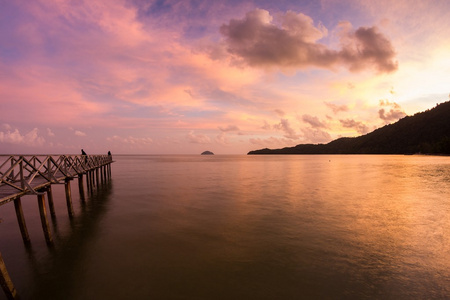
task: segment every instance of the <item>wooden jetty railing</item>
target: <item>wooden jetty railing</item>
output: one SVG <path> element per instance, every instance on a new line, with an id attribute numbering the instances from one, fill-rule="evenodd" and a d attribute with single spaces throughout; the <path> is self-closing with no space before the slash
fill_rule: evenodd
<path id="1" fill-rule="evenodd" d="M 55 216 L 51 184 L 64 184 L 69 217 L 72 218 L 74 214 L 71 197 L 70 181 L 78 177 L 78 185 L 80 193 L 80 197 L 84 202 L 84 191 L 83 176 L 86 175 L 87 189 L 91 191 L 97 186 L 111 178 L 111 164 L 113 161 L 111 155 L 22 155 L 18 156 L 12 155 L 0 155 L 0 206 L 13 201 L 19 226 L 24 243 L 28 245 L 30 241 L 21 204 L 21 197 L 25 195 L 37 195 L 38 204 L 42 226 L 47 244 L 53 243 L 46 212 L 45 199 L 45 194 L 47 194 L 49 207 L 51 215 Z M 0 283 L 8 299 L 16 299 L 17 293 L 7 272 L 0 253 Z"/>

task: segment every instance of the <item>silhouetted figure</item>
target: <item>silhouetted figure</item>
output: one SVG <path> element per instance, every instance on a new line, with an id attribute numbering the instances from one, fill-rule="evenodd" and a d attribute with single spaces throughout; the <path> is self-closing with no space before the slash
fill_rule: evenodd
<path id="1" fill-rule="evenodd" d="M 108 151 L 108 156 L 111 156 L 111 153 L 112 152 Z"/>
<path id="2" fill-rule="evenodd" d="M 82 149 L 81 148 L 82 155 L 84 158 L 84 162 L 87 163 L 87 156 L 86 152 Z"/>

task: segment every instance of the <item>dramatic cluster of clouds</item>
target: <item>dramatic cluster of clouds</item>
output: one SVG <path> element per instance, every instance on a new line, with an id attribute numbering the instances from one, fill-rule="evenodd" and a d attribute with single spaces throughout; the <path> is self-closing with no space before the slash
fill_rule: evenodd
<path id="1" fill-rule="evenodd" d="M 332 69 L 342 65 L 353 71 L 357 71 L 372 68 L 381 73 L 384 72 L 388 73 L 396 70 L 398 66 L 395 56 L 396 52 L 390 40 L 375 27 L 361 27 L 354 30 L 350 22 L 343 22 L 339 24 L 340 49 L 333 49 L 319 42 L 324 37 L 328 34 L 328 30 L 320 22 L 316 27 L 312 18 L 302 13 L 297 13 L 289 11 L 279 17 L 276 24 L 268 10 L 256 9 L 247 13 L 243 19 L 232 19 L 229 23 L 222 26 L 220 30 L 225 37 L 229 52 L 241 58 L 251 66 L 289 68 L 295 68 L 318 67 Z"/>

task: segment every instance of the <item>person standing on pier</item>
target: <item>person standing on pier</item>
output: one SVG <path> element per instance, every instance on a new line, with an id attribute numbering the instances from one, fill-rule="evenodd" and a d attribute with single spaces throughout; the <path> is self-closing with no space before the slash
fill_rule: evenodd
<path id="1" fill-rule="evenodd" d="M 82 149 L 81 150 L 82 156 L 84 156 L 84 162 L 87 163 L 87 156 L 86 152 Z"/>

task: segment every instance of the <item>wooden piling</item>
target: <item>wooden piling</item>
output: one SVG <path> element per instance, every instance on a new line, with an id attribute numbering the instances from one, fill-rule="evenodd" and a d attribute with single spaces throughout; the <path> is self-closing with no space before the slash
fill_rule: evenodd
<path id="1" fill-rule="evenodd" d="M 41 223 L 43 228 L 44 234 L 47 244 L 51 244 L 52 242 L 52 238 L 46 213 L 45 198 L 45 194 L 43 193 L 39 193 L 37 197 L 38 197 L 38 204 L 40 213 Z"/>
<path id="2" fill-rule="evenodd" d="M 106 181 L 106 166 L 104 165 L 103 167 L 102 165 L 100 169 L 101 173 L 102 183 L 105 183 Z"/>
<path id="3" fill-rule="evenodd" d="M 92 173 L 90 170 L 88 171 L 87 172 L 89 180 L 89 185 L 91 192 L 93 189 L 93 180 Z"/>
<path id="4" fill-rule="evenodd" d="M 55 208 L 54 206 L 52 190 L 51 186 L 50 184 L 47 188 L 47 193 L 48 203 L 50 211 L 51 216 L 54 217 L 56 216 Z"/>
<path id="5" fill-rule="evenodd" d="M 74 215 L 74 213 L 72 203 L 71 192 L 70 185 L 70 181 L 68 178 L 65 182 L 65 190 L 67 206 L 68 210 L 68 214 L 71 219 Z"/>
<path id="6" fill-rule="evenodd" d="M 18 295 L 16 290 L 8 273 L 4 262 L 0 252 L 0 284 L 2 287 L 7 298 L 7 299 L 11 300 L 18 299 Z"/>
<path id="7" fill-rule="evenodd" d="M 86 177 L 86 185 L 88 193 L 90 191 L 89 176 L 89 172 L 87 172 L 85 173 Z"/>
<path id="8" fill-rule="evenodd" d="M 21 198 L 18 198 L 14 200 L 14 204 L 17 218 L 21 233 L 22 237 L 24 243 L 28 245 L 30 243 L 30 239 L 26 225 L 21 203 Z"/>
<path id="9" fill-rule="evenodd" d="M 84 192 L 83 175 L 84 174 L 78 174 L 78 184 L 79 190 L 80 198 L 83 202 L 85 199 Z"/>
<path id="10" fill-rule="evenodd" d="M 97 168 L 95 169 L 96 177 L 96 181 L 97 185 L 96 185 L 97 187 L 100 186 L 99 172 L 99 168 Z"/>
<path id="11" fill-rule="evenodd" d="M 89 183 L 91 191 L 93 190 L 94 186 L 93 182 L 93 178 L 92 174 L 93 175 L 91 170 L 88 171 L 89 175 Z"/>

